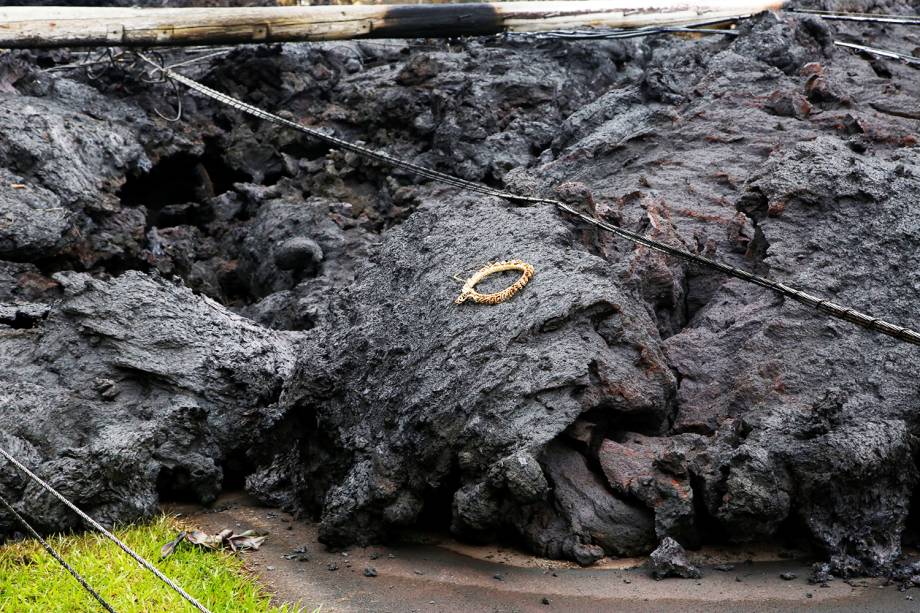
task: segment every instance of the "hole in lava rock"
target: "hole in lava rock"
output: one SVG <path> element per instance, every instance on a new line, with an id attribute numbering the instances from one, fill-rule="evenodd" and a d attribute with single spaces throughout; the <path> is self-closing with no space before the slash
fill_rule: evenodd
<path id="1" fill-rule="evenodd" d="M 452 518 L 453 495 L 461 486 L 459 475 L 453 470 L 449 475 L 443 478 L 439 486 L 431 490 L 424 496 L 422 510 L 416 521 L 415 527 L 431 532 L 445 533 L 449 531 Z"/>
<path id="2" fill-rule="evenodd" d="M 312 160 L 325 157 L 329 152 L 331 148 L 329 144 L 321 141 L 309 138 L 303 137 L 290 142 L 280 148 L 281 152 L 299 159 L 303 159 Z"/>
<path id="3" fill-rule="evenodd" d="M 775 539 L 770 540 L 780 545 L 784 550 L 799 551 L 803 551 L 810 555 L 814 555 L 814 551 L 815 541 L 803 518 L 795 510 L 793 505 L 793 509 L 785 520 L 782 521 L 776 530 Z"/>
<path id="4" fill-rule="evenodd" d="M 0 314 L 0 325 L 4 325 L 14 329 L 31 329 L 36 327 L 41 318 L 21 311 L 16 311 L 13 317 L 5 317 Z"/>
<path id="5" fill-rule="evenodd" d="M 920 547 L 920 493 L 916 492 L 911 497 L 908 515 L 905 521 L 905 527 L 902 536 L 902 546 Z"/>
<path id="6" fill-rule="evenodd" d="M 690 478 L 690 483 L 693 494 L 694 520 L 700 543 L 704 545 L 723 545 L 727 543 L 726 532 L 717 519 L 710 514 L 704 499 L 705 490 L 703 479 L 691 473 Z"/>
<path id="7" fill-rule="evenodd" d="M 128 178 L 118 194 L 124 206 L 146 206 L 148 213 L 148 226 L 167 227 L 183 224 L 198 225 L 210 221 L 210 208 L 206 206 L 194 206 L 195 203 L 202 204 L 212 197 L 230 190 L 234 183 L 249 180 L 245 174 L 234 170 L 225 164 L 214 146 L 208 145 L 204 155 L 198 157 L 183 152 L 163 159 L 145 174 Z"/>
<path id="8" fill-rule="evenodd" d="M 245 451 L 239 450 L 228 454 L 226 458 L 222 464 L 223 476 L 221 487 L 222 491 L 242 491 L 245 487 L 245 481 L 247 476 L 252 473 L 254 469 L 251 462 L 247 457 Z"/>
<path id="9" fill-rule="evenodd" d="M 596 424 L 597 432 L 603 433 L 604 438 L 614 438 L 620 433 L 630 432 L 650 436 L 658 436 L 667 425 L 666 420 L 662 422 L 662 416 L 653 411 L 643 410 L 628 410 L 613 398 L 601 397 L 592 408 L 582 413 L 579 419 Z M 597 371 L 598 367 L 596 362 L 591 362 L 589 366 L 589 374 L 595 382 L 600 382 L 601 378 Z"/>
<path id="10" fill-rule="evenodd" d="M 201 494 L 196 484 L 198 480 L 183 466 L 170 467 L 162 466 L 157 477 L 157 490 L 161 502 L 174 502 L 197 503 L 203 502 Z"/>

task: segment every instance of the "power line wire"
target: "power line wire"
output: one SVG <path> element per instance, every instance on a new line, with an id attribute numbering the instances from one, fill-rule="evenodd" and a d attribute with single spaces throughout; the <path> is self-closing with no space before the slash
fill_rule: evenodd
<path id="1" fill-rule="evenodd" d="M 89 584 L 78 572 L 65 561 L 62 557 L 12 506 L 1 494 L 0 497 L 0 502 L 18 521 L 42 546 L 50 555 L 74 577 L 87 592 L 95 598 L 104 609 L 110 613 L 117 613 L 113 607 L 107 603 L 105 599 L 95 590 Z"/>
<path id="2" fill-rule="evenodd" d="M 920 57 L 917 57 L 892 51 L 836 40 L 832 43 L 839 47 L 846 48 L 865 53 L 891 59 L 895 59 L 911 65 L 920 65 Z"/>

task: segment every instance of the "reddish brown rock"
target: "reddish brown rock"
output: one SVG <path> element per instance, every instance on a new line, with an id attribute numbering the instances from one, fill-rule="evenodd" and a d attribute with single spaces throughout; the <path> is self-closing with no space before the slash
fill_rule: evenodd
<path id="1" fill-rule="evenodd" d="M 648 437 L 635 433 L 626 433 L 621 438 L 621 442 L 607 439 L 601 444 L 597 454 L 600 465 L 609 484 L 616 492 L 640 499 L 655 515 L 655 527 L 657 538 L 673 537 L 688 545 L 693 545 L 699 542 L 694 520 L 693 494 L 685 468 L 679 462 L 675 464 L 672 449 L 675 441 L 660 437 Z M 664 466 L 673 473 L 666 472 Z"/>

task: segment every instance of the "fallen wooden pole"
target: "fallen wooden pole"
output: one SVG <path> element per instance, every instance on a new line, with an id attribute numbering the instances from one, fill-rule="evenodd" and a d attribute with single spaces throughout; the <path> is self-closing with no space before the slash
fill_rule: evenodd
<path id="1" fill-rule="evenodd" d="M 85 7 L 0 7 L 0 48 L 60 47 L 67 46 L 154 46 L 313 41 L 358 38 L 422 38 L 496 34 L 507 31 L 528 32 L 591 27 L 624 28 L 681 24 L 705 19 L 740 16 L 782 7 L 783 0 L 651 0 L 572 0 L 453 4 L 350 5 L 237 8 L 107 8 Z"/>

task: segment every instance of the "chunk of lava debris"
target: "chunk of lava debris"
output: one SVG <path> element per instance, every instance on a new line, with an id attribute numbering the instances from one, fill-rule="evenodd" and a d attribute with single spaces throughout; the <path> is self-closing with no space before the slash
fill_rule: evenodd
<path id="1" fill-rule="evenodd" d="M 650 556 L 651 575 L 657 580 L 671 577 L 688 578 L 700 578 L 701 574 L 698 568 L 690 563 L 685 550 L 679 543 L 670 537 L 666 537 L 661 542 L 658 548 L 653 551 Z"/>
<path id="2" fill-rule="evenodd" d="M 366 567 L 363 572 L 364 576 L 367 577 L 376 577 L 378 574 L 375 568 L 373 567 Z"/>
<path id="3" fill-rule="evenodd" d="M 920 559 L 905 563 L 900 563 L 893 568 L 888 575 L 890 580 L 898 584 L 902 590 L 912 587 L 916 587 L 920 586 Z"/>
<path id="4" fill-rule="evenodd" d="M 283 559 L 292 560 L 303 562 L 309 561 L 309 557 L 307 553 L 306 547 L 303 546 L 293 550 L 289 553 L 281 556 Z"/>
<path id="5" fill-rule="evenodd" d="M 790 572 L 785 572 L 780 574 L 781 579 L 786 580 L 784 581 L 789 581 L 793 580 L 797 578 L 797 574 Z"/>
<path id="6" fill-rule="evenodd" d="M 718 564 L 713 567 L 715 571 L 725 572 L 729 572 L 734 570 L 735 566 L 731 564 Z"/>
<path id="7" fill-rule="evenodd" d="M 814 584 L 818 584 L 825 587 L 833 578 L 830 565 L 827 563 L 818 563 L 813 566 L 812 575 L 809 579 L 809 583 Z"/>
<path id="8" fill-rule="evenodd" d="M 693 496 L 688 477 L 682 467 L 681 454 L 670 449 L 673 442 L 664 438 L 643 436 L 635 433 L 624 434 L 624 441 L 604 440 L 597 452 L 597 458 L 610 486 L 618 493 L 637 499 L 646 505 L 655 515 L 655 530 L 659 538 L 667 536 L 677 537 L 690 546 L 698 543 L 694 522 Z M 671 455 L 679 456 L 676 460 Z"/>

